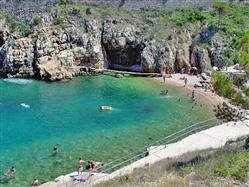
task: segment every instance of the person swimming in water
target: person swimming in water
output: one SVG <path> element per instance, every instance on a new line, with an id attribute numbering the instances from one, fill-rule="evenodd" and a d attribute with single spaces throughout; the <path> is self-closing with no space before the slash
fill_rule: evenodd
<path id="1" fill-rule="evenodd" d="M 52 152 L 55 154 L 59 152 L 59 148 L 55 146 L 54 148 L 53 146 Z"/>
<path id="2" fill-rule="evenodd" d="M 161 90 L 161 93 L 159 94 L 163 95 L 167 95 L 168 94 L 168 90 Z"/>
<path id="3" fill-rule="evenodd" d="M 16 171 L 15 166 L 12 166 L 4 175 L 7 177 L 15 177 L 15 173 Z"/>

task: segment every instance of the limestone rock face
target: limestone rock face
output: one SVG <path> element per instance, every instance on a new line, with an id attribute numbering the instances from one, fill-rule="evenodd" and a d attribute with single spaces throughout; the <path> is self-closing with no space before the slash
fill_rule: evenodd
<path id="1" fill-rule="evenodd" d="M 141 37 L 139 33 L 140 33 L 139 27 L 137 27 L 133 24 L 129 23 L 124 20 L 120 19 L 109 19 L 104 21 L 102 37 L 102 44 L 103 44 L 106 56 L 106 62 L 107 60 L 106 66 L 113 68 L 125 70 L 143 71 L 143 68 L 141 64 L 141 54 L 144 48 L 144 44 Z"/>
<path id="2" fill-rule="evenodd" d="M 189 69 L 190 69 L 189 58 L 189 47 L 187 45 L 183 45 L 179 47 L 176 52 L 176 59 L 175 63 L 176 67 L 176 71 L 181 72 L 183 71 L 184 73 L 188 73 Z"/>
<path id="3" fill-rule="evenodd" d="M 34 74 L 33 64 L 34 60 L 34 47 L 32 43 L 32 39 L 30 38 L 22 38 L 20 39 L 14 40 L 9 42 L 4 45 L 2 51 L 5 51 L 4 55 L 3 68 L 3 72 L 8 76 L 18 77 L 23 78 L 29 78 L 33 76 Z"/>
<path id="4" fill-rule="evenodd" d="M 42 80 L 55 81 L 62 80 L 71 79 L 75 76 L 79 74 L 79 70 L 68 67 L 61 66 L 61 65 L 52 60 L 48 60 L 50 61 L 46 61 L 46 63 L 40 64 L 38 65 L 39 73 L 40 76 Z"/>
<path id="5" fill-rule="evenodd" d="M 23 38 L 8 37 L 8 41 L 6 40 L 8 35 L 7 28 L 5 23 L 0 22 L 0 71 L 6 76 L 36 78 L 52 81 L 64 79 L 69 79 L 82 73 L 80 70 L 85 71 L 90 68 L 100 69 L 109 68 L 120 70 L 136 71 L 141 72 L 160 72 L 164 70 L 169 74 L 177 72 L 188 73 L 191 67 L 197 67 L 199 73 L 205 72 L 210 69 L 211 65 L 219 67 L 220 62 L 224 61 L 220 52 L 225 46 L 224 38 L 217 33 L 218 28 L 212 25 L 206 26 L 198 33 L 196 28 L 192 25 L 186 27 L 179 30 L 173 29 L 169 31 L 171 36 L 159 38 L 155 35 L 147 34 L 148 24 L 140 21 L 133 21 L 132 19 L 116 17 L 108 17 L 105 19 L 95 19 L 94 16 L 83 16 L 77 9 L 67 10 L 63 12 L 65 20 L 65 24 L 55 24 L 54 20 L 60 16 L 58 11 L 52 12 L 52 15 L 43 15 L 41 25 L 30 29 L 33 31 L 27 36 Z"/>
<path id="6" fill-rule="evenodd" d="M 166 45 L 162 47 L 159 49 L 159 53 L 157 67 L 158 71 L 162 70 L 160 69 L 165 69 L 165 70 L 167 74 L 171 74 L 175 72 L 175 68 L 176 54 L 176 50 L 174 44 L 166 44 Z"/>
<path id="7" fill-rule="evenodd" d="M 206 70 L 211 70 L 210 58 L 209 57 L 208 51 L 206 49 L 195 46 L 192 52 L 191 57 L 191 66 L 193 67 L 197 67 L 200 73 L 203 72 L 208 71 Z"/>

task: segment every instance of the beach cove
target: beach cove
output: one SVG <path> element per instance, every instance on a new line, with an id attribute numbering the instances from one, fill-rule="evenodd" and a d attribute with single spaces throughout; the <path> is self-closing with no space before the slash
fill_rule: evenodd
<path id="1" fill-rule="evenodd" d="M 151 79 L 127 77 L 120 79 L 108 76 L 96 76 L 92 77 L 81 77 L 69 82 L 63 82 L 49 83 L 32 80 L 21 84 L 0 80 L 1 88 L 0 108 L 1 112 L 1 174 L 5 172 L 14 164 L 16 168 L 16 179 L 0 184 L 6 186 L 26 186 L 30 185 L 33 179 L 37 178 L 42 182 L 52 180 L 58 176 L 74 171 L 76 168 L 78 158 L 81 157 L 86 161 L 92 159 L 106 163 L 112 160 L 128 154 L 153 142 L 194 123 L 213 117 L 212 106 L 203 101 L 199 100 L 197 105 L 192 109 L 193 104 L 186 92 L 172 85 L 167 85 Z M 100 112 L 98 107 L 102 105 L 109 105 L 113 106 L 113 111 Z M 52 148 L 57 145 L 61 150 L 56 156 L 52 155 Z M 167 96 L 163 96 L 159 95 L 162 89 L 170 90 Z"/>

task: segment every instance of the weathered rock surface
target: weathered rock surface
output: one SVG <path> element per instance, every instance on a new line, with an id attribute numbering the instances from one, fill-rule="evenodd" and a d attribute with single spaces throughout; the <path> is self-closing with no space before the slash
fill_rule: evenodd
<path id="1" fill-rule="evenodd" d="M 34 56 L 34 49 L 31 38 L 22 38 L 20 39 L 14 40 L 6 43 L 1 50 L 3 54 L 4 52 L 3 68 L 3 72 L 8 76 L 25 78 L 29 78 L 33 76 L 34 74 L 33 66 Z"/>
<path id="2" fill-rule="evenodd" d="M 42 25 L 32 27 L 32 31 L 28 36 L 21 38 L 10 37 L 7 41 L 6 23 L 0 24 L 0 68 L 5 76 L 32 78 L 36 78 L 53 81 L 64 79 L 70 79 L 80 74 L 80 69 L 84 69 L 93 68 L 97 69 L 108 68 L 133 71 L 146 72 L 160 72 L 164 70 L 168 73 L 181 72 L 188 73 L 191 67 L 196 67 L 199 73 L 205 72 L 211 69 L 211 65 L 219 66 L 220 61 L 225 60 L 221 58 L 220 51 L 225 45 L 223 39 L 217 32 L 217 27 L 213 26 L 204 26 L 200 33 L 192 26 L 187 27 L 177 31 L 173 29 L 174 37 L 161 39 L 147 35 L 144 31 L 143 23 L 135 21 L 131 19 L 116 17 L 117 18 L 109 17 L 103 20 L 97 19 L 93 16 L 83 16 L 77 9 L 72 8 L 66 10 L 63 14 L 65 17 L 63 22 L 59 24 L 55 24 L 55 20 L 60 19 L 60 13 L 57 11 L 52 12 L 50 16 L 46 15 L 42 17 Z"/>

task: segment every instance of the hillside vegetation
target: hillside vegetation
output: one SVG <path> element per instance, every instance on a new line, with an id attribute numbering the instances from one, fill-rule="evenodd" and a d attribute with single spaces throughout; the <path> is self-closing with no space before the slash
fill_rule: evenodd
<path id="1" fill-rule="evenodd" d="M 242 186 L 246 185 L 248 180 L 249 164 L 248 160 L 249 158 L 249 153 L 245 151 L 239 152 L 235 152 L 227 150 L 222 150 L 215 153 L 211 156 L 206 158 L 197 157 L 196 159 L 189 163 L 185 163 L 180 161 L 175 163 L 173 160 L 167 160 L 161 161 L 153 165 L 149 166 L 145 168 L 135 170 L 131 175 L 126 175 L 116 179 L 103 184 L 97 185 L 100 187 L 136 186 L 145 187 L 169 187 L 198 186 L 220 186 L 227 187 Z"/>

